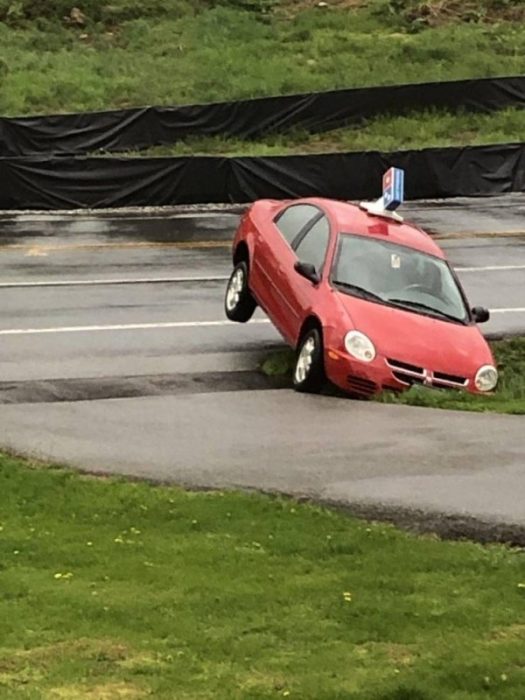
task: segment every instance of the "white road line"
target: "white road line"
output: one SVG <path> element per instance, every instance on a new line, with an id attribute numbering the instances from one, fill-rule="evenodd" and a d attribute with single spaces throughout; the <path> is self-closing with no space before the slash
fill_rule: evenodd
<path id="1" fill-rule="evenodd" d="M 230 326 L 234 327 L 235 324 L 227 320 L 222 320 L 218 321 L 188 321 L 157 323 L 143 323 L 96 326 L 79 326 L 47 328 L 11 329 L 6 329 L 0 330 L 0 336 L 26 335 L 70 333 L 107 331 L 142 330 L 181 328 L 206 327 L 219 326 Z M 255 319 L 250 321 L 251 324 L 264 324 L 269 323 L 269 319 Z"/>
<path id="2" fill-rule="evenodd" d="M 189 283 L 224 282 L 230 278 L 226 275 L 215 275 L 213 276 L 198 276 L 168 277 L 122 278 L 95 279 L 77 280 L 45 280 L 0 282 L 0 289 L 19 288 L 36 288 L 78 286 L 132 285 L 135 284 L 166 284 Z M 467 267 L 455 267 L 456 271 L 460 273 L 502 271 L 525 270 L 525 265 L 505 265 L 501 266 Z"/>
<path id="3" fill-rule="evenodd" d="M 525 265 L 503 265 L 499 266 L 495 266 L 473 267 L 455 267 L 456 272 L 472 272 L 495 271 L 525 270 Z"/>
<path id="4" fill-rule="evenodd" d="M 491 315 L 492 314 L 505 313 L 525 313 L 525 307 L 521 307 L 523 308 L 508 308 L 494 309 L 490 310 Z"/>
<path id="5" fill-rule="evenodd" d="M 233 326 L 236 325 L 227 320 L 219 320 L 217 321 L 187 321 L 156 323 L 139 323 L 131 324 L 80 326 L 45 328 L 11 329 L 6 329 L 0 330 L 0 336 L 36 335 L 43 334 L 74 333 L 89 332 L 112 331 L 143 330 L 170 329 L 183 328 Z M 525 307 L 519 308 L 507 308 L 491 309 L 490 314 L 525 313 Z M 249 322 L 252 324 L 266 324 L 270 323 L 269 319 L 254 319 Z"/>
<path id="6" fill-rule="evenodd" d="M 144 284 L 177 283 L 199 283 L 229 280 L 229 276 L 205 276 L 201 277 L 174 277 L 152 278 L 126 278 L 120 279 L 116 278 L 112 279 L 86 280 L 57 280 L 23 281 L 4 282 L 0 283 L 0 288 L 31 288 L 54 287 L 77 286 L 121 285 Z"/>

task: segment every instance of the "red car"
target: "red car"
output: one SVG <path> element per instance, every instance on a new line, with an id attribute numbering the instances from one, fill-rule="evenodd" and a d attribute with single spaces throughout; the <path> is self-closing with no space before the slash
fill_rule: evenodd
<path id="1" fill-rule="evenodd" d="M 239 322 L 247 322 L 259 304 L 289 345 L 297 351 L 292 383 L 298 391 L 318 392 L 327 378 L 343 390 L 359 396 L 370 396 L 385 389 L 402 390 L 416 383 L 433 387 L 462 389 L 475 393 L 492 391 L 497 384 L 498 376 L 491 350 L 476 325 L 489 319 L 489 312 L 481 306 L 470 310 L 463 290 L 443 252 L 427 233 L 412 225 L 381 217 L 349 203 L 318 198 L 291 201 L 259 200 L 244 215 L 235 236 L 233 246 L 233 272 L 226 288 L 225 309 L 228 319 Z"/>

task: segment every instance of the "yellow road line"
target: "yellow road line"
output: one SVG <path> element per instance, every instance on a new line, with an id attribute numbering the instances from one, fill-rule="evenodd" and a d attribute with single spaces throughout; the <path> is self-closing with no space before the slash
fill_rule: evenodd
<path id="1" fill-rule="evenodd" d="M 84 243 L 63 243 L 55 244 L 51 243 L 37 244 L 18 243 L 2 245 L 0 236 L 0 253 L 13 252 L 25 252 L 27 256 L 44 257 L 51 253 L 60 252 L 77 251 L 122 250 L 145 249 L 167 249 L 172 248 L 186 250 L 231 248 L 231 242 L 226 240 L 184 241 L 163 242 L 147 241 L 140 241 Z M 485 232 L 473 232 L 465 231 L 436 234 L 432 234 L 433 238 L 437 240 L 480 238 L 525 238 L 525 231 Z"/>
<path id="2" fill-rule="evenodd" d="M 93 251 L 111 249 L 119 250 L 120 249 L 161 249 L 165 248 L 188 249 L 204 249 L 231 248 L 231 242 L 225 241 L 191 241 L 169 242 L 151 242 L 139 241 L 141 242 L 97 243 L 45 244 L 39 245 L 15 244 L 2 246 L 0 241 L 0 253 L 5 252 L 16 252 L 25 251 L 27 256 L 45 256 L 52 252 L 83 251 Z"/>
<path id="3" fill-rule="evenodd" d="M 431 234 L 433 238 L 438 240 L 449 239 L 482 238 L 518 238 L 525 237 L 525 231 L 486 232 L 472 232 L 467 231 L 463 232 L 455 232 Z"/>

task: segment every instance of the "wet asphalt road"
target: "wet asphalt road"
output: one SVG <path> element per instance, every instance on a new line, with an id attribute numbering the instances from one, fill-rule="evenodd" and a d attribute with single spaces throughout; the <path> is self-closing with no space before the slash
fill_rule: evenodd
<path id="1" fill-rule="evenodd" d="M 238 354 L 263 352 L 281 342 L 277 332 L 258 313 L 255 324 L 235 325 L 225 322 L 222 304 L 223 290 L 231 267 L 228 244 L 218 248 L 179 249 L 173 246 L 57 249 L 42 245 L 19 249 L 0 249 L 0 290 L 3 301 L 0 316 L 0 381 L 72 377 L 93 377 L 212 370 L 245 366 Z M 498 239 L 460 239 L 440 241 L 455 265 L 473 305 L 486 305 L 492 310 L 492 320 L 482 327 L 487 334 L 525 331 L 525 239 L 502 238 Z M 84 332 L 69 330 L 81 327 L 88 329 Z M 45 328 L 47 333 L 34 333 Z M 160 324 L 174 324 L 171 328 Z"/>
<path id="2" fill-rule="evenodd" d="M 240 486 L 269 489 L 390 510 L 405 508 L 525 525 L 525 479 L 523 418 L 445 413 L 320 397 L 298 396 L 286 389 L 272 390 L 251 373 L 270 348 L 282 346 L 278 335 L 261 315 L 245 327 L 224 322 L 221 297 L 230 268 L 229 243 L 239 215 L 223 212 L 169 217 L 156 213 L 146 218 L 109 214 L 104 217 L 35 215 L 0 218 L 0 404 L 0 442 L 15 449 L 73 463 L 85 468 L 164 478 L 199 486 Z M 477 200 L 477 224 L 465 203 L 411 204 L 410 218 L 447 237 L 440 241 L 458 271 L 473 305 L 487 305 L 494 314 L 483 330 L 490 334 L 525 332 L 525 198 L 514 195 L 504 200 Z"/>

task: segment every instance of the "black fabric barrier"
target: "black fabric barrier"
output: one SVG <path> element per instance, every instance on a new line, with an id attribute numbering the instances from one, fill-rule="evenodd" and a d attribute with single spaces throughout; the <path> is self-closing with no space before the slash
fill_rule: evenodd
<path id="1" fill-rule="evenodd" d="M 433 108 L 489 112 L 504 107 L 525 107 L 525 76 L 507 77 L 353 89 L 255 99 L 232 102 L 166 107 L 150 107 L 117 111 L 20 118 L 0 118 L 0 156 L 12 156 L 46 154 L 86 154 L 101 150 L 112 152 L 143 149 L 151 146 L 172 144 L 188 136 L 224 135 L 250 139 L 299 127 L 314 132 L 325 131 L 381 114 L 400 114 L 414 110 Z"/>
<path id="2" fill-rule="evenodd" d="M 407 199 L 489 195 L 525 190 L 525 143 L 463 148 L 438 148 L 390 153 L 370 152 L 298 156 L 224 158 L 213 157 L 147 158 L 142 159 L 108 158 L 33 157 L 0 159 L 0 209 L 57 209 L 168 205 L 202 203 L 247 202 L 260 198 L 281 199 L 315 195 L 343 199 L 376 199 L 380 193 L 383 172 L 390 166 L 404 167 Z"/>

